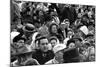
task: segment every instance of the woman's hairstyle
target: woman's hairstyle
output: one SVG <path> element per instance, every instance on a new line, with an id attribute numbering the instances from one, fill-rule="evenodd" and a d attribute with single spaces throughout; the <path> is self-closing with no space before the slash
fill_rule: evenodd
<path id="1" fill-rule="evenodd" d="M 75 40 L 72 39 L 68 40 L 68 41 L 66 45 L 67 46 L 69 46 L 70 43 L 75 43 Z"/>
<path id="2" fill-rule="evenodd" d="M 50 24 L 49 28 L 49 32 L 52 33 L 52 30 L 51 29 L 54 24 L 57 28 L 58 30 L 59 26 L 55 23 L 51 23 L 53 24 Z"/>

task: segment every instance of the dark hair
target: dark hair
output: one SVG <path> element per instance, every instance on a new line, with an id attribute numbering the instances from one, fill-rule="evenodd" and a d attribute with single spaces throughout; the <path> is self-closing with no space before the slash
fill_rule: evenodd
<path id="1" fill-rule="evenodd" d="M 38 40 L 38 39 L 41 35 L 42 34 L 37 34 L 35 41 L 35 44 Z"/>
<path id="2" fill-rule="evenodd" d="M 13 42 L 18 42 L 20 40 L 24 40 L 25 43 L 26 39 L 25 38 L 21 38 L 15 37 L 13 40 Z"/>
<path id="3" fill-rule="evenodd" d="M 75 43 L 75 40 L 72 39 L 68 40 L 68 41 L 66 45 L 67 46 L 69 46 L 70 43 Z"/>
<path id="4" fill-rule="evenodd" d="M 57 43 L 57 37 L 56 36 L 52 36 L 49 40 L 49 42 L 52 40 L 56 40 Z"/>
<path id="5" fill-rule="evenodd" d="M 38 42 L 38 44 L 40 44 L 40 40 L 44 39 L 48 39 L 48 38 L 44 36 L 41 36 L 37 38 Z"/>

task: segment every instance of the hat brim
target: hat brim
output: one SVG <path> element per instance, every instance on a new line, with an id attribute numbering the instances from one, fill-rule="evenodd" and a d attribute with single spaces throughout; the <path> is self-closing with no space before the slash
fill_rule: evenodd
<path id="1" fill-rule="evenodd" d="M 34 51 L 30 51 L 26 52 L 18 53 L 12 54 L 13 56 L 17 56 L 25 54 L 32 53 Z"/>
<path id="2" fill-rule="evenodd" d="M 24 30 L 22 31 L 31 32 L 35 32 L 36 30 L 35 29 L 31 31 L 32 30 L 27 30 L 25 27 L 25 25 L 22 29 Z"/>

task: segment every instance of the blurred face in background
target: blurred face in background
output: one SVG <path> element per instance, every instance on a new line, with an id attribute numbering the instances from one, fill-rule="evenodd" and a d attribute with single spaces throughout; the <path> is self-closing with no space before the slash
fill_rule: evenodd
<path id="1" fill-rule="evenodd" d="M 63 50 L 59 51 L 55 53 L 55 58 L 59 63 L 63 63 L 64 59 L 63 61 Z"/>
<path id="2" fill-rule="evenodd" d="M 81 43 L 81 40 L 80 42 L 77 38 L 75 41 L 75 44 L 79 47 L 80 47 L 84 44 Z"/>
<path id="3" fill-rule="evenodd" d="M 43 14 L 43 12 L 41 11 L 39 11 L 39 16 L 42 16 Z"/>
<path id="4" fill-rule="evenodd" d="M 73 33 L 72 31 L 69 31 L 67 35 L 69 38 L 72 37 Z"/>
<path id="5" fill-rule="evenodd" d="M 89 33 L 94 34 L 95 34 L 95 29 L 92 25 L 88 27 L 89 31 Z"/>
<path id="6" fill-rule="evenodd" d="M 65 24 L 67 28 L 69 28 L 70 22 L 65 20 L 64 22 L 67 24 Z"/>
<path id="7" fill-rule="evenodd" d="M 52 33 L 57 33 L 57 26 L 56 25 L 52 25 L 51 30 Z"/>
<path id="8" fill-rule="evenodd" d="M 18 48 L 21 48 L 24 44 L 24 40 L 19 40 L 16 44 L 17 49 Z"/>
<path id="9" fill-rule="evenodd" d="M 50 42 L 53 48 L 55 45 L 57 45 L 57 40 L 54 39 L 53 38 Z"/>
<path id="10" fill-rule="evenodd" d="M 44 38 L 46 39 L 41 39 L 40 42 L 39 47 L 41 51 L 46 52 L 48 51 L 48 39 Z"/>

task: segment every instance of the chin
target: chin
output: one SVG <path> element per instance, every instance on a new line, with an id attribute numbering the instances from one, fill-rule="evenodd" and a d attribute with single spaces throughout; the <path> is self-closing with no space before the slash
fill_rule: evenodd
<path id="1" fill-rule="evenodd" d="M 47 52 L 49 50 L 44 50 L 44 52 Z"/>

